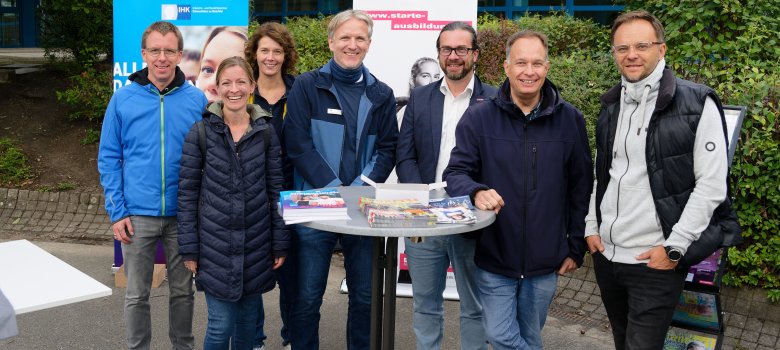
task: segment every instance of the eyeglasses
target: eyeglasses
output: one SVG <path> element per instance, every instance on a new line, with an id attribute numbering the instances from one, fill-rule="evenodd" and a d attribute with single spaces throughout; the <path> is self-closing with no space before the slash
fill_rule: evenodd
<path id="1" fill-rule="evenodd" d="M 178 50 L 170 49 L 163 49 L 156 48 L 152 49 L 146 49 L 145 51 L 152 57 L 159 57 L 161 53 L 164 53 L 167 58 L 172 58 L 176 56 L 179 52 Z"/>
<path id="2" fill-rule="evenodd" d="M 632 47 L 638 52 L 645 52 L 655 45 L 659 45 L 663 42 L 638 42 L 632 45 L 629 44 L 615 45 L 612 48 L 615 53 L 621 55 L 627 54 Z"/>
<path id="3" fill-rule="evenodd" d="M 469 52 L 470 51 L 476 50 L 475 48 L 459 47 L 455 48 L 447 47 L 440 47 L 438 50 L 440 55 L 445 56 L 445 57 L 450 55 L 453 51 L 455 52 L 457 56 L 466 56 Z"/>

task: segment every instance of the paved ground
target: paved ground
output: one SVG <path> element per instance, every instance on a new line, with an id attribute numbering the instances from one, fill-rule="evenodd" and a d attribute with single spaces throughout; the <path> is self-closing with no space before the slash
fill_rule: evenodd
<path id="1" fill-rule="evenodd" d="M 123 345 L 124 328 L 121 315 L 124 289 L 114 288 L 112 296 L 20 315 L 17 320 L 21 335 L 10 339 L 0 340 L 0 350 L 64 349 L 120 349 Z M 344 275 L 342 258 L 336 254 L 331 265 L 330 276 L 322 310 L 322 319 L 320 323 L 321 349 L 346 349 L 344 340 L 347 296 L 339 293 L 338 286 Z M 108 286 L 114 286 L 110 267 L 113 252 L 111 246 L 44 242 L 36 241 L 37 245 Z M 610 334 L 601 329 L 594 328 L 551 315 L 544 330 L 544 338 L 547 349 L 579 349 L 592 350 L 613 348 Z M 161 287 L 153 290 L 151 299 L 154 330 L 152 349 L 163 349 L 167 347 L 167 284 L 163 283 Z M 414 338 L 411 326 L 411 298 L 397 298 L 396 349 L 414 349 Z M 265 295 L 268 342 L 268 350 L 281 349 L 279 334 L 280 320 L 278 310 L 278 295 L 276 290 Z M 457 314 L 457 302 L 446 302 L 445 342 L 442 349 L 459 349 Z M 201 348 L 206 324 L 205 300 L 202 293 L 197 293 L 194 326 L 197 348 Z"/>

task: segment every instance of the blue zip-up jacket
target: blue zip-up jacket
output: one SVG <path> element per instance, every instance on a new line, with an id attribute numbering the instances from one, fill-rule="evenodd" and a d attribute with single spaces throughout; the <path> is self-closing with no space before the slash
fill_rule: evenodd
<path id="1" fill-rule="evenodd" d="M 580 266 L 587 248 L 584 238 L 584 218 L 587 212 L 593 180 L 592 162 L 583 115 L 580 111 L 562 99 L 554 85 L 548 79 L 542 87 L 543 99 L 536 113 L 526 117 L 510 98 L 509 83 L 505 81 L 497 96 L 489 101 L 473 105 L 464 114 L 456 130 L 456 144 L 442 178 L 448 183 L 446 190 L 450 196 L 473 195 L 479 190 L 495 189 L 505 202 L 492 225 L 482 230 L 477 239 L 475 263 L 486 271 L 514 278 L 532 277 L 555 272 L 566 257 L 570 257 Z"/>
<path id="2" fill-rule="evenodd" d="M 98 168 L 105 197 L 105 208 L 112 223 L 132 215 L 155 216 L 177 216 L 177 195 L 180 160 L 184 138 L 192 125 L 200 118 L 207 101 L 202 92 L 190 84 L 185 83 L 184 75 L 177 66 L 174 81 L 161 92 L 148 80 L 148 67 L 133 74 L 129 78 L 133 83 L 116 91 L 110 100 L 103 122 L 98 158 Z"/>
<path id="3" fill-rule="evenodd" d="M 286 152 L 294 167 L 294 189 L 305 189 L 329 187 L 344 185 L 364 185 L 358 176 L 351 184 L 342 184 L 338 177 L 341 161 L 355 161 L 359 166 L 362 174 L 377 182 L 384 182 L 394 167 L 396 141 L 398 136 L 397 120 L 395 114 L 395 100 L 392 90 L 385 84 L 375 78 L 365 67 L 363 76 L 366 81 L 366 89 L 359 102 L 358 113 L 356 160 L 342 160 L 342 152 L 346 126 L 342 111 L 342 103 L 333 84 L 331 72 L 331 64 L 335 64 L 332 60 L 322 67 L 298 76 L 288 96 L 288 111 L 283 126 L 283 139 Z"/>
<path id="4" fill-rule="evenodd" d="M 193 125 L 185 140 L 181 161 L 178 224 L 179 253 L 184 261 L 198 261 L 198 273 L 195 280 L 197 288 L 223 300 L 236 301 L 243 297 L 270 291 L 275 286 L 275 275 L 272 268 L 274 257 L 286 256 L 290 243 L 289 234 L 278 211 L 279 196 L 283 181 L 280 145 L 272 127 L 263 119 L 269 114 L 257 105 L 248 105 L 247 110 L 251 115 L 250 129 L 236 144 L 223 118 L 222 102 L 211 103 L 203 114 L 206 150 L 206 155 L 201 153 L 198 127 Z M 267 150 L 265 143 L 265 135 L 270 136 Z"/>

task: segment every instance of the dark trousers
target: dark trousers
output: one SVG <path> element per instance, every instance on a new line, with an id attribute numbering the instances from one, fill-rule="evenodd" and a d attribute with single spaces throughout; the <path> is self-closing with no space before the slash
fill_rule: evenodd
<path id="1" fill-rule="evenodd" d="M 601 292 L 601 297 L 611 325 L 616 349 L 639 350 L 637 349 L 657 350 L 663 348 L 665 337 L 671 322 L 674 310 L 683 289 L 686 271 L 652 269 L 643 264 L 627 264 L 611 262 L 597 252 L 593 257 L 596 279 Z"/>

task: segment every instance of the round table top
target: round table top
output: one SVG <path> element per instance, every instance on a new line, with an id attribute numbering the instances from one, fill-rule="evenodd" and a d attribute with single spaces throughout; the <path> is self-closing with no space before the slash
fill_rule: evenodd
<path id="1" fill-rule="evenodd" d="M 495 212 L 473 209 L 478 221 L 473 224 L 439 224 L 429 227 L 422 228 L 390 227 L 375 228 L 369 227 L 366 216 L 359 210 L 359 197 L 375 197 L 375 189 L 370 186 L 345 186 L 338 189 L 346 203 L 351 220 L 329 220 L 300 223 L 307 227 L 325 231 L 354 235 L 384 237 L 413 237 L 436 236 L 470 232 L 486 227 L 493 223 L 495 219 Z M 431 191 L 431 198 L 444 198 L 447 194 L 442 190 Z"/>

